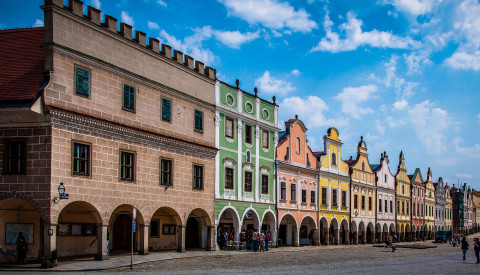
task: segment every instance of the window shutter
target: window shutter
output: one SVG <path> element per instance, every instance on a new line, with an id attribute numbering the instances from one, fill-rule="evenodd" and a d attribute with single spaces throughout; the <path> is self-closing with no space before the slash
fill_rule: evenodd
<path id="1" fill-rule="evenodd" d="M 134 110 L 135 108 L 135 91 L 134 87 L 124 84 L 124 107 L 130 109 Z"/>
<path id="2" fill-rule="evenodd" d="M 168 99 L 163 98 L 162 101 L 162 120 L 171 121 L 171 101 Z"/>
<path id="3" fill-rule="evenodd" d="M 203 112 L 198 110 L 195 110 L 195 129 L 199 130 L 203 130 Z"/>
<path id="4" fill-rule="evenodd" d="M 89 84 L 90 72 L 77 66 L 76 71 L 76 93 L 82 95 L 89 96 Z"/>

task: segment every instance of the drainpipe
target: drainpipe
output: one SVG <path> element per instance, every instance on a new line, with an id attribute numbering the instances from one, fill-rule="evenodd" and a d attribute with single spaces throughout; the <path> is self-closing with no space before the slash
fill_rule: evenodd
<path id="1" fill-rule="evenodd" d="M 275 179 L 274 183 L 275 187 L 275 203 L 276 221 L 276 239 L 275 241 L 278 248 L 279 228 L 279 223 L 278 200 L 278 162 L 276 158 L 276 154 L 275 153 L 274 163 L 274 167 Z"/>

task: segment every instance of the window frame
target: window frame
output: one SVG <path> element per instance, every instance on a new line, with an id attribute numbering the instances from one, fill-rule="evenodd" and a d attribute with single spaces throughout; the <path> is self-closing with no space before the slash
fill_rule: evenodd
<path id="1" fill-rule="evenodd" d="M 268 193 L 269 185 L 269 175 L 262 174 L 261 177 L 261 194 L 268 194 L 269 192 Z M 266 185 L 264 186 L 265 183 L 264 180 L 266 177 Z"/>
<path id="2" fill-rule="evenodd" d="M 196 109 L 195 108 L 194 115 L 194 131 L 196 132 L 203 133 L 204 127 L 204 112 L 200 110 Z M 197 125 L 197 117 L 200 117 L 196 115 L 199 114 L 201 116 L 201 120 L 200 125 Z"/>
<path id="3" fill-rule="evenodd" d="M 262 148 L 269 149 L 270 141 L 269 143 L 270 132 L 268 130 L 262 129 Z M 265 134 L 266 136 L 266 142 L 265 141 Z M 265 142 L 266 144 L 265 146 Z"/>
<path id="4" fill-rule="evenodd" d="M 358 204 L 358 194 L 354 194 L 354 209 L 359 209 Z"/>
<path id="5" fill-rule="evenodd" d="M 72 173 L 71 171 L 72 176 L 88 177 L 90 178 L 92 174 L 92 168 L 91 170 L 92 164 L 92 144 L 90 143 L 76 140 L 72 140 L 71 163 L 72 167 L 71 168 Z M 85 161 L 87 162 L 86 165 L 87 170 L 88 168 L 88 172 L 84 173 L 78 172 L 74 170 L 76 165 L 75 164 L 75 146 L 76 144 L 80 145 L 85 146 L 88 148 L 88 155 Z"/>
<path id="6" fill-rule="evenodd" d="M 235 139 L 235 126 L 234 119 L 233 119 L 229 117 L 225 117 L 225 123 L 224 127 L 225 137 L 228 138 Z M 231 135 L 230 137 L 227 133 L 227 122 L 231 122 L 232 126 L 231 131 Z"/>
<path id="7" fill-rule="evenodd" d="M 286 201 L 286 182 L 284 181 L 283 180 L 280 184 L 280 200 L 285 201 Z"/>
<path id="8" fill-rule="evenodd" d="M 338 207 L 338 190 L 336 189 L 332 189 L 332 204 L 330 204 L 334 207 Z"/>
<path id="9" fill-rule="evenodd" d="M 316 203 L 316 192 L 313 190 L 311 190 L 310 195 L 310 203 L 311 205 L 315 205 Z"/>
<path id="10" fill-rule="evenodd" d="M 161 97 L 161 119 L 162 121 L 172 123 L 172 100 L 169 98 L 165 97 Z M 168 113 L 169 118 L 164 118 L 164 111 L 165 113 L 164 106 L 164 102 L 166 102 L 168 101 L 170 105 L 169 108 L 169 115 Z"/>
<path id="11" fill-rule="evenodd" d="M 27 175 L 27 165 L 28 155 L 27 151 L 28 147 L 27 140 L 26 138 L 14 138 L 16 139 L 5 138 L 3 142 L 3 156 L 4 154 L 3 163 L 3 175 Z M 21 146 L 21 150 L 23 150 L 23 155 L 20 155 L 18 159 L 16 158 L 9 158 L 8 153 L 8 149 L 12 147 L 15 143 Z M 10 170 L 9 163 L 15 159 L 18 165 L 16 171 Z"/>
<path id="12" fill-rule="evenodd" d="M 119 167 L 120 171 L 119 176 L 120 181 L 124 181 L 135 182 L 136 178 L 136 153 L 132 151 L 131 151 L 120 149 L 119 160 Z M 130 155 L 131 155 L 132 159 L 132 163 L 130 168 L 125 164 L 123 162 L 123 154 Z M 126 167 L 126 169 L 131 169 L 131 178 L 128 178 L 123 175 L 124 167 Z"/>
<path id="13" fill-rule="evenodd" d="M 91 69 L 75 64 L 74 67 L 74 91 L 75 95 L 80 96 L 86 98 L 90 98 L 91 94 L 91 78 L 92 72 L 91 74 Z M 78 75 L 78 69 L 83 70 L 88 72 L 88 94 L 85 94 L 78 91 L 78 80 L 79 82 Z"/>
<path id="14" fill-rule="evenodd" d="M 341 207 L 346 209 L 347 207 L 348 209 L 347 204 L 347 191 L 345 190 L 341 190 Z"/>
<path id="15" fill-rule="evenodd" d="M 195 163 L 192 166 L 192 188 L 196 190 L 203 190 L 204 188 L 204 165 Z M 201 174 L 199 178 L 196 174 L 196 169 L 200 169 Z M 200 186 L 197 186 L 197 182 L 196 181 L 198 177 L 200 180 Z"/>
<path id="16" fill-rule="evenodd" d="M 233 190 L 235 185 L 235 169 L 230 167 L 225 167 L 224 185 L 224 189 L 226 189 Z M 227 178 L 228 172 L 227 174 L 227 169 L 231 170 L 232 172 L 231 188 L 228 184 L 227 186 Z"/>
<path id="17" fill-rule="evenodd" d="M 248 144 L 252 144 L 253 142 L 253 136 L 252 129 L 253 131 L 253 126 L 248 124 L 245 124 L 245 135 L 244 142 Z M 249 129 L 249 131 L 246 130 Z"/>
<path id="18" fill-rule="evenodd" d="M 174 171 L 173 167 L 174 163 L 173 159 L 160 157 L 160 186 L 173 186 L 173 171 Z M 162 165 L 164 161 L 169 163 L 170 167 L 169 171 L 163 171 L 163 165 Z M 170 183 L 164 183 L 163 181 L 163 177 L 164 173 L 168 173 Z"/>
<path id="19" fill-rule="evenodd" d="M 291 195 L 290 201 L 295 202 L 297 201 L 296 194 L 296 185 L 295 183 L 291 183 L 290 185 Z"/>
<path id="20" fill-rule="evenodd" d="M 249 171 L 244 171 L 244 192 L 252 192 L 253 186 L 253 172 Z M 250 175 L 249 180 L 249 182 L 247 182 L 247 174 L 249 174 Z"/>
<path id="21" fill-rule="evenodd" d="M 366 198 L 363 194 L 361 197 L 361 210 L 366 210 Z"/>
<path id="22" fill-rule="evenodd" d="M 378 212 L 380 213 L 384 212 L 382 210 L 382 199 L 379 198 L 378 207 Z"/>
<path id="23" fill-rule="evenodd" d="M 123 85 L 123 89 L 122 106 L 122 110 L 123 110 L 135 113 L 136 111 L 136 88 L 133 86 L 124 83 Z M 126 106 L 125 98 L 126 96 L 126 88 L 128 87 L 132 89 L 133 89 L 133 108 Z M 129 92 L 131 92 L 130 90 Z"/>
<path id="24" fill-rule="evenodd" d="M 306 189 L 302 189 L 302 204 L 306 204 L 307 202 L 307 191 Z"/>
<path id="25" fill-rule="evenodd" d="M 328 195 L 328 191 L 327 187 L 322 187 L 322 206 L 326 206 L 328 203 L 327 197 Z"/>

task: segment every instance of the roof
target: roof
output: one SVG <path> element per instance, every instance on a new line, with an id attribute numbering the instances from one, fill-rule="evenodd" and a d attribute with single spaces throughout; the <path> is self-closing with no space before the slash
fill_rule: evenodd
<path id="1" fill-rule="evenodd" d="M 352 160 L 354 159 L 350 160 L 344 160 L 345 163 L 347 163 L 347 165 L 351 167 L 352 166 L 356 163 L 356 160 Z"/>
<path id="2" fill-rule="evenodd" d="M 381 166 L 381 164 L 371 164 L 370 166 L 373 172 L 377 172 L 378 170 Z"/>
<path id="3" fill-rule="evenodd" d="M 0 101 L 1 105 L 17 106 L 21 103 L 27 105 L 33 103 L 38 96 L 43 83 L 44 61 L 44 50 L 41 46 L 44 41 L 44 27 L 40 28 L 0 30 L 0 58 L 2 66 L 0 66 Z"/>
<path id="4" fill-rule="evenodd" d="M 325 153 L 323 152 L 312 152 L 315 157 L 318 158 L 321 156 L 325 155 Z"/>

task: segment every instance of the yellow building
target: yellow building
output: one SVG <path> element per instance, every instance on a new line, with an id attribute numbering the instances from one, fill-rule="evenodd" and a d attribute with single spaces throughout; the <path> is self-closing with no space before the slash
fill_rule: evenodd
<path id="1" fill-rule="evenodd" d="M 452 214 L 453 216 L 452 207 L 452 199 L 450 193 L 450 188 L 447 183 L 445 186 L 445 196 L 446 200 L 445 211 L 445 218 L 446 230 L 452 230 Z"/>
<path id="2" fill-rule="evenodd" d="M 432 175 L 431 170 L 432 169 L 428 168 L 427 176 L 427 180 L 425 183 L 425 202 L 424 206 L 425 208 L 424 223 L 425 227 L 426 239 L 433 239 L 435 236 L 435 189 L 434 184 L 432 180 Z"/>
<path id="3" fill-rule="evenodd" d="M 397 222 L 396 226 L 400 241 L 411 241 L 410 231 L 411 233 L 411 221 L 410 217 L 411 201 L 411 188 L 410 181 L 407 174 L 403 152 L 401 152 L 399 158 L 399 162 L 396 175 L 395 174 L 396 197 L 396 214 Z"/>
<path id="4" fill-rule="evenodd" d="M 341 146 L 343 144 L 339 138 L 339 131 L 335 128 L 329 128 L 325 137 L 324 135 L 324 152 L 319 152 L 315 153 L 320 164 L 320 169 L 319 212 L 320 238 L 322 244 L 350 244 L 350 233 L 349 222 L 350 218 L 349 184 L 350 179 L 348 171 L 348 165 L 341 159 Z"/>

